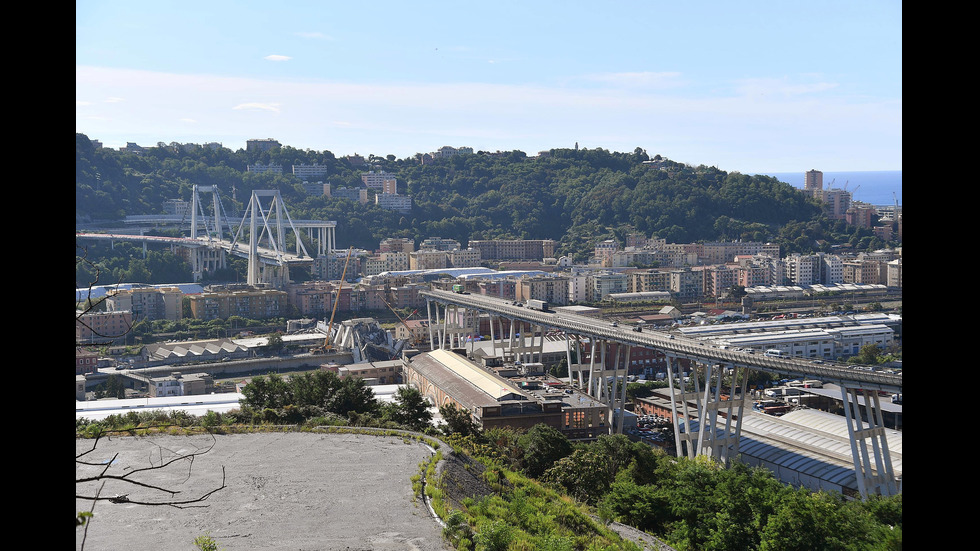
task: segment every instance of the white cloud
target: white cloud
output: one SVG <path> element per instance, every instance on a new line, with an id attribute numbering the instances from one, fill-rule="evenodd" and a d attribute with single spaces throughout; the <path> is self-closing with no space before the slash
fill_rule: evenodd
<path id="1" fill-rule="evenodd" d="M 278 103 L 270 103 L 248 102 L 231 107 L 234 110 L 265 111 L 280 112 L 279 105 Z"/>
<path id="2" fill-rule="evenodd" d="M 262 58 L 270 61 L 287 61 L 291 59 L 293 59 L 292 58 L 288 56 L 272 54 L 273 55 L 264 56 L 266 57 Z"/>
<path id="3" fill-rule="evenodd" d="M 267 80 L 80 67 L 76 69 L 76 96 L 82 98 L 114 96 L 127 98 L 123 104 L 78 106 L 76 113 L 77 130 L 104 142 L 127 142 L 152 130 L 145 141 L 205 141 L 242 142 L 257 135 L 269 136 L 299 148 L 327 149 L 341 155 L 356 151 L 407 156 L 448 144 L 469 145 L 479 150 L 536 150 L 582 143 L 617 151 L 631 151 L 638 146 L 680 161 L 713 165 L 725 170 L 776 170 L 788 165 L 846 166 L 848 170 L 886 170 L 901 166 L 901 102 L 823 93 L 834 87 L 815 78 L 739 81 L 737 92 L 719 82 L 720 93 L 679 93 L 667 84 L 682 81 L 677 73 L 620 73 L 597 79 L 606 82 L 660 83 L 646 86 L 585 86 L 582 81 L 553 86 L 538 86 L 468 83 L 387 83 L 365 84 L 343 82 Z M 186 133 L 188 125 L 179 118 L 197 114 L 193 139 Z M 227 116 L 248 111 L 274 113 L 274 117 Z M 104 117 L 112 120 L 97 124 L 87 117 Z"/>

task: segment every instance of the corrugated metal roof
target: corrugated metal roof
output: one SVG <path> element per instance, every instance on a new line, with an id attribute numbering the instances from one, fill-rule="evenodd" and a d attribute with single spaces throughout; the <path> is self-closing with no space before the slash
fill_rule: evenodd
<path id="1" fill-rule="evenodd" d="M 749 411 L 743 416 L 739 452 L 745 462 L 751 464 L 764 464 L 797 472 L 800 476 L 822 481 L 837 487 L 856 489 L 857 485 L 851 448 L 844 417 L 817 410 L 798 410 L 779 417 Z M 900 431 L 886 429 L 885 437 L 896 478 L 902 476 L 902 440 Z M 691 431 L 698 430 L 697 420 L 691 422 Z M 869 453 L 874 456 L 869 442 Z"/>
<path id="2" fill-rule="evenodd" d="M 429 353 L 429 355 L 461 378 L 466 380 L 496 400 L 500 400 L 514 394 L 521 394 L 519 390 L 504 379 L 495 377 L 488 372 L 478 367 L 471 362 L 448 350 L 438 349 Z"/>

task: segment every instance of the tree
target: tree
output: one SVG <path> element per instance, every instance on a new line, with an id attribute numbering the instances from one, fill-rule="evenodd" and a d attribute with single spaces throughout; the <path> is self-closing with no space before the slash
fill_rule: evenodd
<path id="1" fill-rule="evenodd" d="M 564 435 L 552 427 L 544 424 L 536 424 L 527 433 L 518 437 L 518 442 L 523 451 L 524 471 L 531 477 L 538 478 L 557 461 L 572 453 L 572 446 Z"/>
<path id="2" fill-rule="evenodd" d="M 268 353 L 272 353 L 274 354 L 279 352 L 282 350 L 284 343 L 281 332 L 277 332 L 272 334 L 268 337 L 266 345 L 263 347 Z"/>
<path id="3" fill-rule="evenodd" d="M 858 354 L 848 359 L 848 363 L 852 363 L 870 365 L 875 365 L 881 363 L 882 350 L 877 344 L 871 343 L 861 347 Z"/>
<path id="4" fill-rule="evenodd" d="M 432 419 L 431 404 L 421 393 L 418 389 L 412 386 L 400 386 L 395 394 L 392 417 L 398 423 L 417 431 L 422 431 L 429 427 Z"/>
<path id="5" fill-rule="evenodd" d="M 362 378 L 354 377 L 349 377 L 341 380 L 341 384 L 333 394 L 328 397 L 326 406 L 329 411 L 341 415 L 347 416 L 352 412 L 360 414 L 377 412 L 379 405 L 373 391 Z"/>
<path id="6" fill-rule="evenodd" d="M 440 406 L 439 411 L 442 418 L 445 424 L 442 428 L 443 432 L 448 435 L 457 435 L 465 437 L 479 434 L 481 429 L 472 419 L 468 411 L 451 403 Z"/>
<path id="7" fill-rule="evenodd" d="M 877 535 L 871 528 L 868 515 L 854 515 L 851 508 L 845 506 L 844 498 L 839 494 L 824 492 L 812 494 L 804 489 L 786 492 L 779 504 L 778 510 L 773 514 L 762 528 L 759 549 L 763 551 L 792 550 L 807 551 L 871 549 L 877 544 L 871 538 Z"/>

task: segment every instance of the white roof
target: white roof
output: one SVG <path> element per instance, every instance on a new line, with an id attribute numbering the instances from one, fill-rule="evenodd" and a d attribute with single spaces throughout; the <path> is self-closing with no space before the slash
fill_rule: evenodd
<path id="1" fill-rule="evenodd" d="M 162 411 L 167 412 L 181 410 L 195 416 L 202 416 L 210 410 L 221 414 L 241 407 L 239 401 L 245 398 L 242 393 L 214 393 L 216 394 L 163 397 L 85 401 L 76 401 L 76 420 L 83 418 L 93 421 L 101 420 L 112 415 L 123 415 L 131 411 Z M 396 391 L 401 385 L 376 385 L 366 387 L 373 390 L 377 399 L 382 402 L 392 402 Z"/>

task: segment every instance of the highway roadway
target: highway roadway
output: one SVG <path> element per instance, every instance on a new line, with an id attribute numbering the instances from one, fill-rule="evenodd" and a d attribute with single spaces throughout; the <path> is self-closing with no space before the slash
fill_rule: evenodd
<path id="1" fill-rule="evenodd" d="M 690 359 L 705 363 L 720 363 L 786 375 L 815 379 L 847 387 L 890 392 L 901 392 L 903 377 L 899 374 L 882 373 L 867 366 L 842 365 L 828 362 L 818 363 L 808 359 L 767 357 L 758 352 L 717 348 L 701 341 L 665 331 L 645 328 L 639 333 L 631 327 L 621 327 L 583 315 L 530 309 L 519 303 L 481 295 L 432 290 L 421 290 L 419 294 L 429 300 L 442 304 L 451 304 L 483 311 L 511 319 L 525 321 L 561 330 L 567 333 L 660 350 L 669 356 Z"/>

